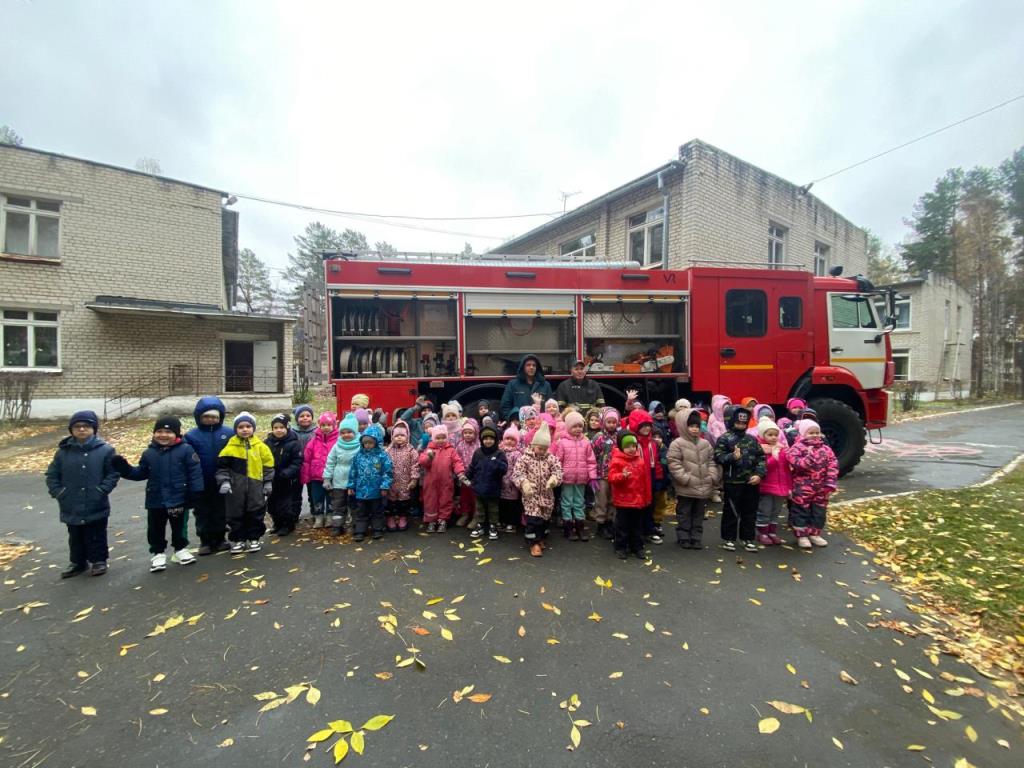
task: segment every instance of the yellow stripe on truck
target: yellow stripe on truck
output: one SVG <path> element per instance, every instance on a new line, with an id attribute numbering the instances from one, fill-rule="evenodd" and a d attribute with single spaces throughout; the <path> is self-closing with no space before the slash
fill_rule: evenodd
<path id="1" fill-rule="evenodd" d="M 774 369 L 774 364 L 720 364 L 720 370 L 770 370 Z"/>
<path id="2" fill-rule="evenodd" d="M 833 357 L 830 362 L 837 363 L 882 363 L 886 362 L 886 358 L 872 357 L 866 357 L 856 358 L 852 357 L 848 358 L 837 358 Z"/>

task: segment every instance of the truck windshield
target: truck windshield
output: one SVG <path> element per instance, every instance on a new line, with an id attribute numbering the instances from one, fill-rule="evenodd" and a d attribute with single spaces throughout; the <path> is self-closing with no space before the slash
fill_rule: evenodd
<path id="1" fill-rule="evenodd" d="M 869 328 L 874 329 L 878 327 L 871 302 L 867 297 L 853 294 L 833 294 L 831 298 L 832 324 L 834 328 L 841 329 Z"/>

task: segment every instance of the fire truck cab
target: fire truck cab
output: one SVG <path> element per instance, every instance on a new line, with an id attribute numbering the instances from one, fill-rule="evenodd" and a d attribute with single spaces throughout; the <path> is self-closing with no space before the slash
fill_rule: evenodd
<path id="1" fill-rule="evenodd" d="M 425 394 L 437 405 L 454 398 L 465 406 L 487 398 L 494 408 L 524 354 L 537 355 L 554 390 L 577 359 L 583 359 L 611 405 L 622 407 L 628 389 L 639 389 L 642 402 L 661 400 L 669 409 L 679 396 L 707 404 L 713 394 L 724 394 L 737 402 L 746 395 L 773 406 L 781 417 L 787 398 L 805 398 L 815 410 L 845 474 L 864 453 L 868 431 L 885 427 L 893 372 L 888 331 L 876 312 L 874 289 L 865 278 L 819 277 L 800 271 L 695 266 L 684 270 L 642 270 L 634 265 L 561 261 L 539 257 L 479 257 L 469 260 L 414 253 L 401 257 L 350 255 L 325 257 L 329 357 L 339 413 L 347 411 L 353 393 L 362 392 L 391 416 Z"/>

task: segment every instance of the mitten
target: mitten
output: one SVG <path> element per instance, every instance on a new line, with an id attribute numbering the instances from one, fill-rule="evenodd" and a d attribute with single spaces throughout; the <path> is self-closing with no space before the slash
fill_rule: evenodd
<path id="1" fill-rule="evenodd" d="M 273 486 L 272 482 L 264 482 L 263 487 L 263 491 L 265 496 L 271 495 L 273 491 Z"/>
<path id="2" fill-rule="evenodd" d="M 520 486 L 523 496 L 532 496 L 536 492 L 536 488 L 533 483 L 528 480 L 524 480 Z"/>
<path id="3" fill-rule="evenodd" d="M 232 493 L 231 485 L 229 481 L 225 481 L 220 484 L 219 489 L 219 493 L 223 495 L 230 494 Z"/>
<path id="4" fill-rule="evenodd" d="M 119 454 L 116 454 L 111 460 L 111 464 L 115 470 L 116 470 L 123 476 L 131 472 L 131 465 L 127 460 L 127 459 Z"/>
<path id="5" fill-rule="evenodd" d="M 557 477 L 551 476 L 546 483 L 546 489 L 553 489 L 559 485 L 559 481 Z"/>

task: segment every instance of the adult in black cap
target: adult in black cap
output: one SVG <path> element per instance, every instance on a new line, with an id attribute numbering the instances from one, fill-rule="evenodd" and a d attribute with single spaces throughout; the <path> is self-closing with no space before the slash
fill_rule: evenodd
<path id="1" fill-rule="evenodd" d="M 601 388 L 597 383 L 587 377 L 588 368 L 584 360 L 576 359 L 571 369 L 571 377 L 561 382 L 555 392 L 555 398 L 562 409 L 569 405 L 575 406 L 582 414 L 586 414 L 591 408 L 604 408 L 605 402 Z"/>

